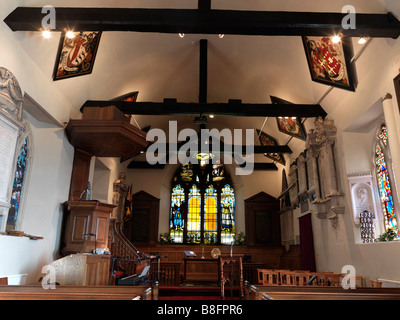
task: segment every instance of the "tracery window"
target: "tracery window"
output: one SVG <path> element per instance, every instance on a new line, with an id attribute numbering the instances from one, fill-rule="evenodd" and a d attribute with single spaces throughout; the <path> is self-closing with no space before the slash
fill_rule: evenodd
<path id="1" fill-rule="evenodd" d="M 388 134 L 386 126 L 382 126 L 380 131 L 378 135 L 378 143 L 376 144 L 375 155 L 375 160 L 376 170 L 378 185 L 379 194 L 381 202 L 384 215 L 384 222 L 386 231 L 391 228 L 397 233 L 398 231 L 398 226 L 395 208 L 394 203 L 392 186 L 390 176 L 390 171 L 388 167 L 388 161 L 387 157 L 389 145 L 388 144 Z"/>
<path id="2" fill-rule="evenodd" d="M 226 244 L 230 245 L 233 242 L 235 233 L 235 193 L 229 178 L 225 172 L 223 165 L 210 163 L 206 165 L 186 164 L 179 168 L 172 182 L 171 195 L 170 222 L 170 235 L 175 243 L 200 244 Z"/>
<path id="3" fill-rule="evenodd" d="M 20 149 L 17 161 L 16 172 L 15 170 L 13 185 L 10 204 L 11 204 L 8 215 L 7 222 L 6 230 L 15 230 L 18 218 L 20 211 L 21 201 L 24 189 L 23 187 L 26 175 L 27 168 L 28 148 L 28 140 L 26 137 Z"/>

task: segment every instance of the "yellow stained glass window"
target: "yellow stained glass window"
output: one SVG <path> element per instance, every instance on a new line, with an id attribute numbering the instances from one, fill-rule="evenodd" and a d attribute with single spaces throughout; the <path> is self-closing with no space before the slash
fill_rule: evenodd
<path id="1" fill-rule="evenodd" d="M 193 185 L 189 192 L 188 209 L 187 242 L 190 243 L 201 243 L 201 194 L 199 188 L 195 185 Z"/>
<path id="2" fill-rule="evenodd" d="M 205 193 L 204 214 L 204 226 L 205 238 L 204 240 L 206 244 L 217 243 L 217 191 L 212 185 L 207 188 Z"/>

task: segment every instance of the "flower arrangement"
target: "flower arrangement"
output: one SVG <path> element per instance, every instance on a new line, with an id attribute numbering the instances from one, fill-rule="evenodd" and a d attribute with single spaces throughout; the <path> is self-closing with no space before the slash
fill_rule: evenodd
<path id="1" fill-rule="evenodd" d="M 383 241 L 392 241 L 399 237 L 398 236 L 397 230 L 396 230 L 393 228 L 388 228 L 387 232 L 382 233 L 377 240 L 382 242 Z"/>
<path id="2" fill-rule="evenodd" d="M 160 234 L 160 241 L 159 239 L 160 244 L 170 244 L 174 243 L 174 241 L 171 237 L 169 233 L 163 233 L 165 234 Z"/>
<path id="3" fill-rule="evenodd" d="M 242 232 L 240 232 L 234 236 L 234 244 L 237 245 L 245 245 L 246 243 L 246 237 L 244 233 Z"/>

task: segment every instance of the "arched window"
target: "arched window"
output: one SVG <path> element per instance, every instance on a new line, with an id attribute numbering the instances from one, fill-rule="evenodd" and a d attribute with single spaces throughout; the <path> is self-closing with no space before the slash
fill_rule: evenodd
<path id="1" fill-rule="evenodd" d="M 19 151 L 17 160 L 16 171 L 15 170 L 13 185 L 10 204 L 11 205 L 8 216 L 6 230 L 11 231 L 16 229 L 18 218 L 20 211 L 22 195 L 23 195 L 24 188 L 23 188 L 27 171 L 27 167 L 28 163 L 27 159 L 28 157 L 28 138 L 25 138 Z"/>
<path id="2" fill-rule="evenodd" d="M 381 202 L 384 215 L 384 222 L 386 231 L 391 228 L 397 233 L 398 231 L 398 226 L 395 208 L 394 205 L 393 193 L 388 160 L 387 156 L 389 151 L 388 139 L 388 135 L 387 128 L 383 125 L 380 130 L 378 137 L 378 142 L 375 149 L 375 160 L 376 170 L 378 185 L 379 194 Z"/>
<path id="3" fill-rule="evenodd" d="M 219 164 L 198 165 L 186 164 L 179 168 L 172 182 L 171 195 L 170 222 L 170 235 L 175 243 L 200 244 L 230 244 L 233 242 L 235 233 L 235 193 L 229 178 L 225 173 L 224 167 Z"/>

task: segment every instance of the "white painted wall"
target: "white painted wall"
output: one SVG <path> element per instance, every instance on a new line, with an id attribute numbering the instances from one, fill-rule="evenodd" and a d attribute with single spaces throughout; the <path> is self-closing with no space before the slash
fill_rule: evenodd
<path id="1" fill-rule="evenodd" d="M 400 40 L 375 38 L 357 63 L 359 85 L 355 93 L 334 89 L 322 103 L 338 128 L 338 147 L 340 151 L 342 183 L 346 197 L 346 213 L 339 217 L 337 227 L 333 228 L 329 221 L 313 217 L 313 221 L 317 269 L 340 272 L 344 265 L 350 264 L 355 266 L 358 274 L 374 279 L 378 277 L 395 280 L 400 280 L 400 272 L 398 268 L 400 243 L 355 244 L 350 195 L 346 174 L 370 168 L 371 135 L 343 132 L 347 127 L 359 118 L 361 114 L 388 92 L 395 96 L 392 79 L 400 72 Z M 116 95 L 115 82 L 120 75 L 112 74 L 116 69 L 116 61 L 107 59 L 115 48 L 110 45 L 104 53 L 99 52 L 98 61 L 104 68 L 96 69 L 99 79 L 94 83 L 92 75 L 56 83 L 50 79 L 55 60 L 49 58 L 41 65 L 43 57 L 55 57 L 58 45 L 58 37 L 46 42 L 39 34 L 12 33 L 2 21 L 0 27 L 0 65 L 10 70 L 17 78 L 24 92 L 28 93 L 56 119 L 61 123 L 80 117 L 77 103 L 88 98 L 110 98 L 138 88 L 143 94 L 143 100 L 149 101 L 153 98 L 176 97 L 187 88 L 186 100 L 197 99 L 196 92 L 188 88 L 185 79 L 197 80 L 197 65 L 188 67 L 187 62 L 197 57 L 198 49 L 188 50 L 192 46 L 190 38 L 175 48 L 168 42 L 177 40 L 171 36 L 167 36 L 162 43 L 172 55 L 162 70 L 168 69 L 167 77 L 150 81 L 151 70 L 157 75 L 161 73 L 154 61 L 163 61 L 153 43 L 151 56 L 137 46 L 138 59 L 133 61 L 135 73 L 124 72 L 125 85 Z M 45 237 L 37 241 L 0 235 L 0 276 L 28 272 L 30 282 L 39 279 L 41 267 L 52 261 L 58 249 L 62 214 L 60 204 L 67 200 L 74 152 L 62 129 L 43 124 L 30 117 L 34 149 L 22 228 L 24 232 Z M 296 85 L 308 71 L 305 62 L 287 66 L 289 71 L 284 74 L 292 85 L 275 81 L 274 75 L 282 73 L 277 63 L 267 70 L 257 67 L 264 62 L 264 52 L 250 52 L 257 60 L 247 59 L 237 70 L 232 68 L 236 64 L 227 58 L 226 53 L 221 53 L 222 42 L 215 43 L 214 39 L 211 46 L 212 57 L 223 64 L 213 71 L 215 84 L 210 90 L 210 95 L 216 100 L 247 97 L 247 101 L 266 101 L 270 93 L 295 102 L 298 96 L 302 102 L 318 101 L 326 90 L 326 86 L 309 83 L 305 91 Z M 143 190 L 160 199 L 160 232 L 166 232 L 168 228 L 169 200 L 169 185 L 175 168 L 169 166 L 163 170 L 133 170 L 128 172 L 128 183 L 133 183 L 133 193 Z M 244 200 L 261 191 L 278 196 L 281 190 L 281 171 L 274 173 L 257 172 L 252 176 L 237 179 L 237 220 L 239 230 L 244 230 Z M 110 170 L 108 201 L 112 203 L 112 183 L 124 168 L 117 159 L 100 159 Z M 365 11 L 379 12 L 384 4 L 396 14 L 400 14 L 400 8 L 392 1 L 381 1 L 366 7 L 366 1 L 353 1 Z M 302 53 L 301 40 L 287 39 L 288 46 L 277 52 L 280 56 L 286 49 L 293 60 Z M 0 21 L 17 6 L 27 1 L 3 0 L 0 4 Z M 227 85 L 220 76 L 225 74 L 233 78 L 247 74 L 240 81 Z M 231 1 L 218 1 L 213 6 L 231 8 Z M 297 1 L 290 1 L 290 9 L 294 5 L 301 6 L 301 10 L 311 9 L 311 2 L 305 7 Z M 157 36 L 151 35 L 147 39 L 138 36 L 141 44 L 150 43 Z M 175 79 L 178 70 L 183 69 L 189 78 Z M 336 2 L 326 1 L 330 11 L 338 11 Z M 181 53 L 179 60 L 173 60 L 181 47 L 187 48 L 187 55 Z M 268 40 L 263 48 L 268 51 L 268 44 L 278 44 L 276 38 Z M 237 46 L 226 36 L 227 44 L 237 51 Z M 149 61 L 154 65 L 149 69 L 144 69 L 144 64 Z M 255 37 L 244 42 L 253 45 L 257 42 Z M 42 5 L 44 1 L 34 0 L 31 5 Z M 281 2 L 275 2 L 265 10 L 275 8 Z M 256 119 L 259 128 L 265 119 Z M 235 5 L 242 8 L 243 3 L 235 0 Z M 264 90 L 263 83 L 268 83 L 270 90 Z M 103 37 L 111 41 L 112 35 Z M 296 94 L 292 93 L 291 87 L 295 87 Z M 131 51 L 124 51 L 127 55 L 131 56 Z M 52 1 L 57 5 L 63 1 Z M 123 1 L 118 1 L 122 5 L 128 5 Z M 250 69 L 253 76 L 247 76 Z M 297 50 L 287 50 L 289 46 Z M 182 7 L 182 0 L 177 6 Z M 72 5 L 82 2 L 74 1 Z M 266 71 L 270 76 L 264 77 Z M 339 3 L 347 4 L 347 0 Z"/>
<path id="2" fill-rule="evenodd" d="M 331 111 L 329 118 L 334 119 L 338 130 L 338 146 L 343 190 L 346 198 L 346 211 L 344 215 L 339 216 L 337 227 L 335 229 L 328 220 L 321 220 L 313 216 L 313 226 L 317 268 L 323 271 L 341 272 L 343 266 L 352 265 L 356 268 L 357 274 L 362 275 L 367 279 L 373 279 L 382 278 L 394 280 L 400 280 L 400 272 L 397 266 L 400 258 L 398 251 L 400 247 L 400 241 L 370 244 L 356 244 L 350 189 L 347 180 L 347 174 L 366 171 L 373 172 L 373 151 L 377 127 L 366 133 L 343 131 L 348 127 L 373 105 L 378 102 L 388 92 L 394 96 L 393 102 L 397 108 L 396 96 L 394 92 L 393 78 L 399 74 L 400 63 L 397 52 L 400 47 L 400 41 L 390 40 L 374 39 L 370 46 L 365 52 L 361 59 L 369 59 L 375 55 L 375 63 L 368 68 L 358 68 L 359 84 L 356 93 L 347 93 L 342 90 L 334 89 L 322 104 L 326 103 L 337 106 Z"/>
<path id="3" fill-rule="evenodd" d="M 64 130 L 37 121 L 28 115 L 31 124 L 33 152 L 33 156 L 30 166 L 30 177 L 26 187 L 29 192 L 25 195 L 23 216 L 21 230 L 31 235 L 44 236 L 43 240 L 32 241 L 25 237 L 21 238 L 0 235 L 0 276 L 4 276 L 25 273 L 29 273 L 28 282 L 37 281 L 40 275 L 41 267 L 53 260 L 58 249 L 62 214 L 61 209 L 61 203 L 67 200 L 69 189 L 70 179 L 74 150 L 66 139 Z M 61 123 L 68 121 L 71 114 L 75 114 L 64 94 L 59 90 L 53 87 L 51 77 L 45 74 L 37 65 L 33 63 L 29 56 L 21 47 L 21 37 L 10 30 L 2 21 L 21 1 L 1 1 L 0 6 L 0 42 L 2 46 L 0 53 L 0 65 L 10 70 L 16 77 L 22 89 L 22 93 L 27 92 L 39 103 L 56 119 Z"/>
<path id="4" fill-rule="evenodd" d="M 30 240 L 26 237 L 20 238 L 3 235 L 0 235 L 0 275 L 4 276 L 22 273 L 29 273 L 28 282 L 35 282 L 40 278 L 41 267 L 54 260 L 56 256 L 59 244 L 62 216 L 62 205 L 68 198 L 74 150 L 68 142 L 63 129 L 39 122 L 30 116 L 26 115 L 30 123 L 31 134 L 30 139 L 30 148 L 32 155 L 28 164 L 28 177 L 24 186 L 23 210 L 19 230 L 32 235 L 44 237 L 44 240 Z"/>

